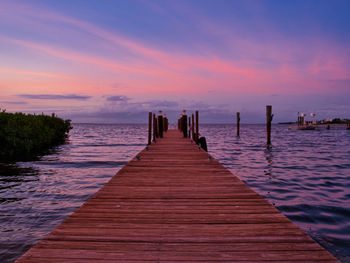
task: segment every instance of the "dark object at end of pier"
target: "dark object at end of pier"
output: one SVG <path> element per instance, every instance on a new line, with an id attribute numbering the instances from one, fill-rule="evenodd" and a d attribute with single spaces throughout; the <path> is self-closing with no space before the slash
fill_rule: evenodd
<path id="1" fill-rule="evenodd" d="M 208 152 L 207 146 L 206 139 L 205 137 L 200 137 L 198 140 L 198 144 L 201 148 L 207 152 Z"/>

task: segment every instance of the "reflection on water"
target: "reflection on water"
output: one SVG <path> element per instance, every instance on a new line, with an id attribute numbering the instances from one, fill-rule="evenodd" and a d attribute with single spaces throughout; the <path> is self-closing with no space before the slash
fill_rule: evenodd
<path id="1" fill-rule="evenodd" d="M 209 152 L 224 165 L 256 191 L 265 197 L 281 211 L 343 262 L 350 262 L 350 136 L 350 131 L 340 130 L 303 131 L 289 130 L 284 125 L 272 125 L 272 148 L 266 149 L 266 134 L 264 125 L 242 125 L 240 137 L 235 137 L 235 127 L 231 125 L 201 125 L 201 134 L 207 138 Z M 12 262 L 56 226 L 68 215 L 83 203 L 115 174 L 120 168 L 143 148 L 147 141 L 147 125 L 110 125 L 76 124 L 70 134 L 69 143 L 56 148 L 52 153 L 33 162 L 25 162 L 8 165 L 0 164 L 0 262 Z"/>
<path id="2" fill-rule="evenodd" d="M 290 219 L 296 223 L 305 231 L 343 262 L 350 262 L 350 151 L 350 131 L 343 129 L 331 130 L 309 131 L 288 130 L 285 125 L 273 125 L 272 134 L 272 148 L 265 149 L 266 134 L 264 125 L 242 125 L 240 138 L 235 137 L 235 130 L 233 125 L 202 125 L 201 130 L 201 135 L 206 136 L 209 150 L 213 156 L 256 191 L 265 197 Z"/>
<path id="3" fill-rule="evenodd" d="M 270 147 L 264 151 L 265 153 L 265 158 L 267 162 L 267 167 L 265 171 L 264 169 L 264 174 L 270 178 L 270 180 L 272 176 L 272 172 L 273 168 L 272 170 L 273 160 L 273 154 L 271 149 L 273 148 Z"/>

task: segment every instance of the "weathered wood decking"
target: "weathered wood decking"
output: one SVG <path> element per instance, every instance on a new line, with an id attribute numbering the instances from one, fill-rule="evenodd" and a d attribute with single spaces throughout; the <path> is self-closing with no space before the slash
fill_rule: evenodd
<path id="1" fill-rule="evenodd" d="M 264 261 L 285 262 L 332 262 L 337 261 L 276 209 L 242 182 L 215 160 L 188 139 L 183 139 L 178 131 L 168 131 L 165 137 L 141 152 L 123 168 L 104 186 L 80 208 L 70 216 L 51 233 L 25 254 L 17 262 L 167 262 L 260 262 Z"/>

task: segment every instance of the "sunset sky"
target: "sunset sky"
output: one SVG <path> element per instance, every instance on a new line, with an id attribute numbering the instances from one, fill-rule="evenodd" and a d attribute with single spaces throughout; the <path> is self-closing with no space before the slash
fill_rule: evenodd
<path id="1" fill-rule="evenodd" d="M 147 122 L 147 111 L 164 110 L 173 123 L 182 109 L 193 110 L 198 109 L 203 123 L 234 123 L 235 111 L 240 111 L 242 123 L 263 123 L 265 119 L 265 105 L 272 104 L 275 116 L 274 121 L 295 121 L 298 112 L 315 113 L 317 119 L 337 117 L 350 118 L 350 1 L 346 0 L 255 1 L 215 0 L 158 0 L 60 0 L 54 1 L 40 0 L 32 1 L 0 0 L 0 108 L 11 112 L 20 111 L 30 113 L 55 113 L 74 122 Z"/>

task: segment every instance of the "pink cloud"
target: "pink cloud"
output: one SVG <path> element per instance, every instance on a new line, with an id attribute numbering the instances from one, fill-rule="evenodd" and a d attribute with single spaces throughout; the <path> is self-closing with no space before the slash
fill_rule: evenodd
<path id="1" fill-rule="evenodd" d="M 146 61 L 148 65 L 153 64 L 159 65 L 170 70 L 181 71 L 185 71 L 194 67 L 207 69 L 211 70 L 215 69 L 217 70 L 221 69 L 230 72 L 240 74 L 245 74 L 251 70 L 239 67 L 228 62 L 221 61 L 218 57 L 207 58 L 206 60 L 200 57 L 186 56 L 181 53 L 179 54 L 175 54 L 168 52 L 161 51 L 157 49 L 149 47 L 144 44 L 140 44 L 135 40 L 128 38 L 114 32 L 112 33 L 88 22 L 82 21 L 69 17 L 63 15 L 56 12 L 47 10 L 44 12 L 40 12 L 34 7 L 21 4 L 19 8 L 15 3 L 15 8 L 18 8 L 30 16 L 56 22 L 62 22 L 81 29 L 102 39 L 111 43 L 112 44 L 120 46 L 128 50 L 135 55 L 137 55 L 138 60 Z M 210 66 L 213 62 L 220 65 L 214 66 Z"/>
<path id="2" fill-rule="evenodd" d="M 31 71 L 20 69 L 8 68 L 4 67 L 0 67 L 0 71 L 1 73 L 10 74 L 21 75 L 39 77 L 49 78 L 62 79 L 70 79 L 70 77 L 65 75 L 52 73 L 43 72 Z"/>
<path id="3" fill-rule="evenodd" d="M 116 79 L 126 84 L 117 90 L 129 95 L 134 94 L 196 94 L 214 89 L 224 94 L 251 93 L 292 93 L 296 91 L 306 92 L 305 87 L 309 87 L 308 91 L 316 91 L 320 89 L 327 89 L 326 84 L 322 81 L 326 78 L 346 78 L 349 67 L 337 50 L 338 46 L 330 45 L 331 52 L 326 56 L 317 56 L 325 53 L 325 46 L 330 46 L 321 43 L 313 50 L 277 37 L 275 42 L 261 43 L 255 40 L 234 35 L 236 31 L 214 23 L 205 18 L 195 17 L 199 24 L 204 28 L 206 33 L 219 37 L 228 48 L 227 53 L 234 51 L 241 54 L 235 58 L 224 58 L 207 46 L 201 46 L 201 50 L 206 56 L 191 55 L 182 51 L 174 52 L 162 50 L 117 33 L 106 30 L 91 23 L 66 16 L 54 11 L 47 10 L 39 12 L 35 6 L 13 3 L 6 3 L 12 8 L 18 9 L 20 15 L 25 15 L 34 19 L 62 23 L 96 37 L 95 42 L 104 44 L 113 49 L 121 49 L 128 54 L 127 59 L 120 60 L 106 57 L 102 52 L 95 55 L 67 48 L 7 37 L 1 37 L 0 39 L 26 48 L 58 58 L 79 63 L 78 68 L 87 65 L 92 65 L 103 73 L 94 72 L 85 74 L 84 79 L 71 81 L 69 85 L 77 89 L 85 88 L 91 92 L 113 92 L 112 84 Z M 20 17 L 17 12 L 15 20 Z M 26 73 L 34 75 L 35 71 Z"/>
<path id="4" fill-rule="evenodd" d="M 126 65 L 116 63 L 113 61 L 106 60 L 91 56 L 75 51 L 60 48 L 49 45 L 40 44 L 29 41 L 10 38 L 4 37 L 0 37 L 0 40 L 6 41 L 14 44 L 22 46 L 26 48 L 39 51 L 60 58 L 72 61 L 75 61 L 83 63 L 92 64 L 102 67 L 108 70 L 116 71 L 120 72 L 121 71 L 138 71 L 138 69 L 134 67 L 124 66 Z"/>

